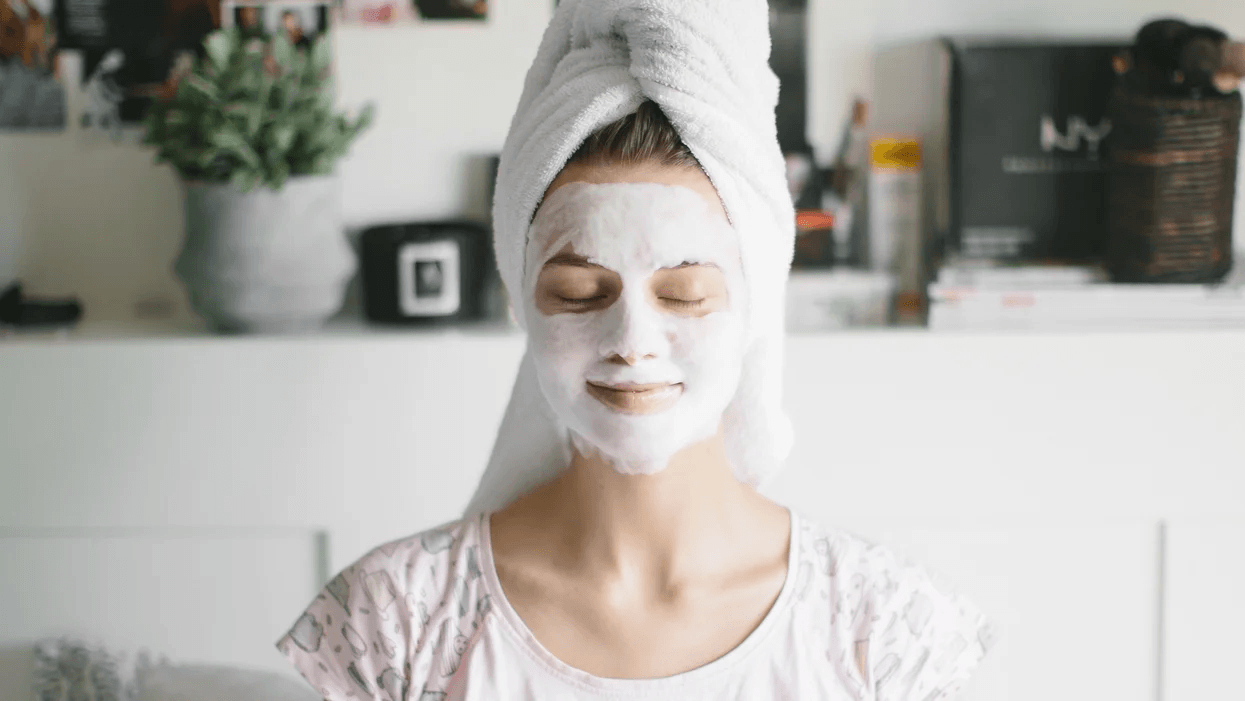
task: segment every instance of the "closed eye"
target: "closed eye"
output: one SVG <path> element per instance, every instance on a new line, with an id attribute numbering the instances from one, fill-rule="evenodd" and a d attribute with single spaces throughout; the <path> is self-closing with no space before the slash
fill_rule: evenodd
<path id="1" fill-rule="evenodd" d="M 660 300 L 667 305 L 679 309 L 695 309 L 704 305 L 707 299 L 688 300 L 666 297 L 659 297 Z"/>
<path id="2" fill-rule="evenodd" d="M 599 303 L 608 299 L 609 295 L 603 294 L 599 294 L 594 296 L 579 298 L 557 295 L 558 300 L 564 303 L 572 305 L 589 305 Z"/>

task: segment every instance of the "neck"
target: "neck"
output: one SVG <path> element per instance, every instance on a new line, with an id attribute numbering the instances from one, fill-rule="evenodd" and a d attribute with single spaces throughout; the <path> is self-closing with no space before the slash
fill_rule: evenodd
<path id="1" fill-rule="evenodd" d="M 664 469 L 652 475 L 621 475 L 599 454 L 585 455 L 575 452 L 569 469 L 534 495 L 560 539 L 560 559 L 584 572 L 607 573 L 621 579 L 673 588 L 696 577 L 713 576 L 731 565 L 738 556 L 739 548 L 773 535 L 773 525 L 785 527 L 786 512 L 734 478 L 720 433 L 675 454 Z"/>

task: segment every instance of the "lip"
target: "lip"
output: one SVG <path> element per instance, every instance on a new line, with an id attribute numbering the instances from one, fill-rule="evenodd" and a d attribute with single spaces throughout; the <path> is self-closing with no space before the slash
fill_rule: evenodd
<path id="1" fill-rule="evenodd" d="M 633 414 L 647 414 L 656 413 L 668 408 L 678 401 L 683 392 L 683 383 L 660 383 L 642 384 L 626 383 L 615 385 L 606 385 L 586 382 L 587 392 L 606 406 L 622 413 Z"/>

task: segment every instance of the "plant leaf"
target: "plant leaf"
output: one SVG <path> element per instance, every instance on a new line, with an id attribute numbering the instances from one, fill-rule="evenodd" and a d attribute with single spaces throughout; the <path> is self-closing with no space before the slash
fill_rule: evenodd
<path id="1" fill-rule="evenodd" d="M 252 103 L 247 106 L 247 111 L 246 134 L 249 139 L 253 140 L 257 137 L 263 122 L 264 108 L 261 103 Z"/>
<path id="2" fill-rule="evenodd" d="M 273 150 L 283 154 L 291 149 L 296 133 L 295 128 L 292 124 L 286 123 L 282 123 L 274 126 L 271 132 L 271 145 Z"/>
<path id="3" fill-rule="evenodd" d="M 184 77 L 179 83 L 177 92 L 179 97 L 188 102 L 213 102 L 219 98 L 219 92 L 216 85 L 202 76 L 193 73 Z"/>
<path id="4" fill-rule="evenodd" d="M 211 165 L 218 155 L 218 149 L 210 147 L 204 147 L 197 157 L 193 157 L 193 163 L 200 168 L 206 169 Z M 187 153 L 186 156 L 192 156 L 192 153 Z"/>
<path id="5" fill-rule="evenodd" d="M 238 30 L 215 31 L 205 39 L 203 50 L 168 102 L 153 105 L 146 116 L 144 142 L 154 147 L 154 160 L 171 164 L 185 177 L 232 183 L 245 190 L 261 184 L 279 189 L 293 175 L 330 172 L 360 132 L 373 122 L 375 108 L 370 104 L 354 116 L 336 110 L 332 86 L 330 38 L 322 33 L 307 51 L 295 48 L 283 32 L 268 40 L 244 40 Z"/>
<path id="6" fill-rule="evenodd" d="M 230 178 L 231 185 L 242 192 L 249 192 L 254 186 L 256 179 L 253 171 L 245 170 L 238 170 Z"/>
<path id="7" fill-rule="evenodd" d="M 330 68 L 331 62 L 331 43 L 326 33 L 321 33 L 313 42 L 309 55 L 309 63 L 313 72 L 318 75 L 324 73 Z"/>
<path id="8" fill-rule="evenodd" d="M 287 71 L 294 67 L 296 60 L 296 52 L 294 47 L 284 32 L 279 32 L 271 42 L 270 46 L 271 54 L 278 67 L 283 71 Z"/>
<path id="9" fill-rule="evenodd" d="M 235 131 L 226 128 L 222 128 L 211 133 L 209 137 L 209 143 L 221 150 L 234 154 L 250 168 L 257 168 L 261 165 L 258 156 L 243 136 Z"/>
<path id="10" fill-rule="evenodd" d="M 278 161 L 271 169 L 268 181 L 269 185 L 275 190 L 281 189 L 287 180 L 290 174 L 290 170 L 288 164 L 284 161 Z"/>
<path id="11" fill-rule="evenodd" d="M 352 136 L 357 134 L 371 126 L 374 120 L 375 114 L 375 107 L 374 103 L 368 103 L 363 108 L 350 129 Z"/>
<path id="12" fill-rule="evenodd" d="M 250 106 L 242 103 L 232 103 L 223 106 L 222 109 L 225 115 L 231 119 L 231 124 L 237 129 L 245 131 L 249 123 L 249 118 Z"/>
<path id="13" fill-rule="evenodd" d="M 213 31 L 204 41 L 204 48 L 208 57 L 217 69 L 223 70 L 228 66 L 236 44 L 236 39 L 229 30 L 221 30 Z"/>

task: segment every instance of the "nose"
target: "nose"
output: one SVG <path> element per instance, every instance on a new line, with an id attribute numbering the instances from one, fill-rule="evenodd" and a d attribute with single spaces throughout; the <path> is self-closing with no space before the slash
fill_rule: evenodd
<path id="1" fill-rule="evenodd" d="M 599 350 L 608 363 L 634 365 L 642 360 L 660 357 L 667 351 L 668 341 L 662 327 L 662 317 L 644 298 L 623 294 L 615 303 L 603 320 L 607 327 L 604 332 Z"/>
<path id="2" fill-rule="evenodd" d="M 607 361 L 616 364 L 624 364 L 630 366 L 634 366 L 642 359 L 648 359 L 655 358 L 656 354 L 647 354 L 640 356 L 634 353 L 630 353 L 623 357 L 616 353 L 608 356 Z"/>

